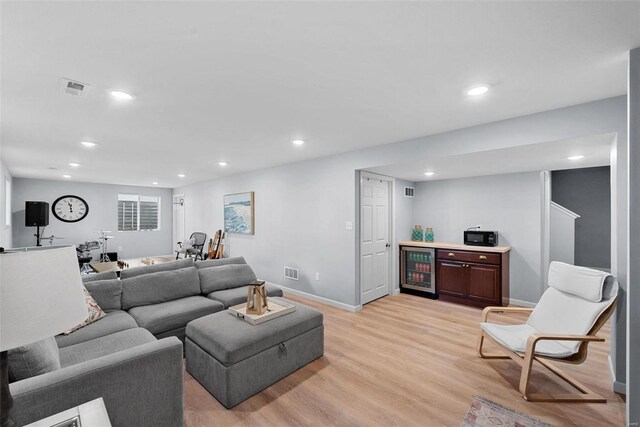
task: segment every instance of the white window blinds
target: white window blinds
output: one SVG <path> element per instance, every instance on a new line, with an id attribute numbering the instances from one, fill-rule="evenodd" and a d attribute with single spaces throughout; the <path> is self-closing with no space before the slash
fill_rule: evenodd
<path id="1" fill-rule="evenodd" d="M 118 194 L 118 231 L 151 231 L 160 229 L 160 196 L 144 196 L 125 194 Z"/>

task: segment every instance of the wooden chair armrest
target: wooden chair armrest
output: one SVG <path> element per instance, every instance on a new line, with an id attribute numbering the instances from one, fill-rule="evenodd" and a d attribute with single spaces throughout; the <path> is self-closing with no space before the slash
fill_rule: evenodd
<path id="1" fill-rule="evenodd" d="M 536 344 L 540 341 L 544 340 L 565 341 L 576 341 L 599 342 L 604 342 L 606 339 L 595 336 L 585 335 L 576 335 L 556 334 L 539 333 L 530 335 L 527 341 L 526 354 L 534 354 Z"/>
<path id="2" fill-rule="evenodd" d="M 505 307 L 493 306 L 491 307 L 487 307 L 483 309 L 482 316 L 482 322 L 486 322 L 488 317 L 489 313 L 529 313 L 533 311 L 533 308 L 523 307 Z"/>

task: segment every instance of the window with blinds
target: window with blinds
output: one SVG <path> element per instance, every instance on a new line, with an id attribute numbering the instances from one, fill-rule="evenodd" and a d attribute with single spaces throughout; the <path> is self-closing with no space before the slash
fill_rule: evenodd
<path id="1" fill-rule="evenodd" d="M 151 231 L 160 229 L 160 196 L 144 196 L 125 194 L 118 194 L 118 231 Z"/>

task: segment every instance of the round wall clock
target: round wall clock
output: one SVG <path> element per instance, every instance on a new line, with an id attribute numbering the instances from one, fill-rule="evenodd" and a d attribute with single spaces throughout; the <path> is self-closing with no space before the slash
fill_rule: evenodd
<path id="1" fill-rule="evenodd" d="M 87 216 L 89 209 L 87 202 L 79 196 L 71 195 L 66 195 L 60 197 L 53 202 L 52 209 L 53 215 L 61 221 L 71 223 L 80 221 Z"/>

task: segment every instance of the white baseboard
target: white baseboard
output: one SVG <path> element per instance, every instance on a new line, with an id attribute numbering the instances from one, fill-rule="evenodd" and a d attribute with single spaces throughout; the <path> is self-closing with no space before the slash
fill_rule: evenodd
<path id="1" fill-rule="evenodd" d="M 509 304 L 519 306 L 532 308 L 535 307 L 536 303 L 533 303 L 516 299 L 510 298 L 509 300 Z"/>
<path id="2" fill-rule="evenodd" d="M 345 310 L 351 312 L 357 312 L 363 309 L 361 305 L 355 306 L 350 305 L 340 302 L 308 293 L 293 289 L 271 282 L 265 282 L 268 284 L 279 288 L 283 290 L 283 292 L 289 293 L 298 296 L 302 297 L 324 304 Z"/>
<path id="3" fill-rule="evenodd" d="M 395 296 L 400 294 L 400 289 L 393 289 L 392 294 L 391 292 L 391 296 Z"/>
<path id="4" fill-rule="evenodd" d="M 610 370 L 610 374 L 614 392 L 626 395 L 626 383 L 619 381 L 616 380 L 616 376 L 612 360 L 610 354 L 608 357 L 609 368 Z"/>

